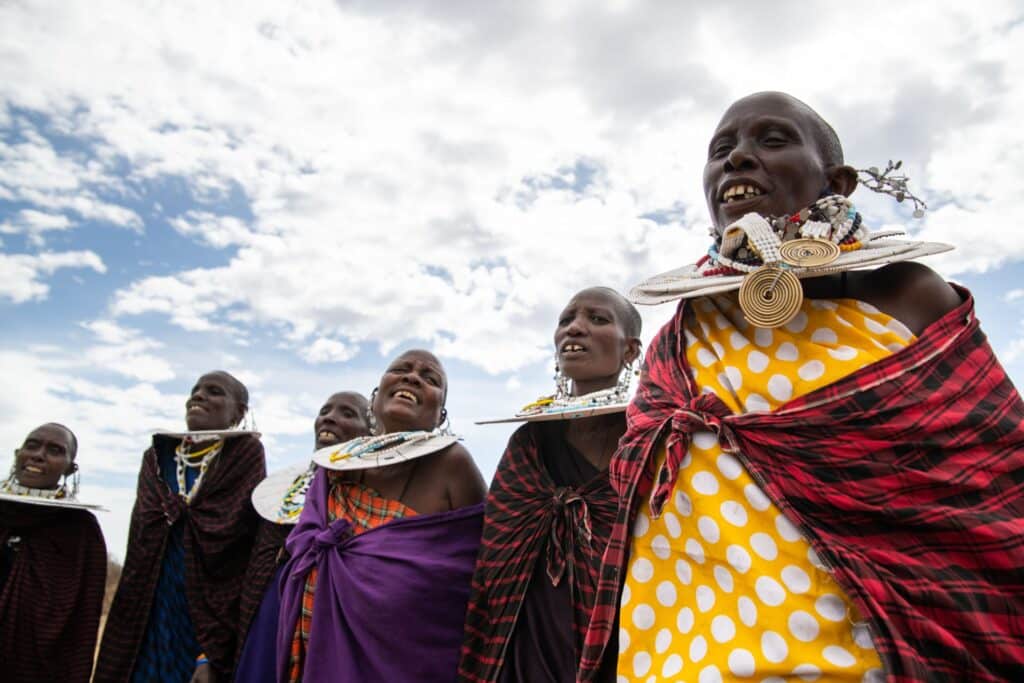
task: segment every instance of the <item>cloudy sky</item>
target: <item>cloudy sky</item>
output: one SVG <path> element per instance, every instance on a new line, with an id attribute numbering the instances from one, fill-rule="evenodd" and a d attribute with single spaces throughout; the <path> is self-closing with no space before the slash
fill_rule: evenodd
<path id="1" fill-rule="evenodd" d="M 489 479 L 511 427 L 473 427 L 472 420 L 505 414 L 550 388 L 554 316 L 574 291 L 596 283 L 624 289 L 647 276 L 693 260 L 706 248 L 708 219 L 700 189 L 709 132 L 731 100 L 759 89 L 787 90 L 815 106 L 840 132 L 850 163 L 862 167 L 900 158 L 932 210 L 918 222 L 902 207 L 859 191 L 854 197 L 871 225 L 904 225 L 916 236 L 954 243 L 958 250 L 929 263 L 972 289 L 991 341 L 1018 383 L 1024 380 L 1024 197 L 1017 186 L 1024 171 L 1024 16 L 1019 3 L 905 2 L 830 3 L 811 15 L 798 2 L 508 2 L 139 2 L 35 0 L 0 4 L 0 375 L 9 388 L 0 395 L 0 468 L 30 428 L 45 420 L 65 421 L 80 436 L 83 496 L 112 509 L 101 516 L 111 550 L 122 557 L 139 461 L 153 428 L 182 426 L 186 393 L 201 372 L 224 367 L 247 382 L 272 469 L 309 457 L 314 413 L 327 395 L 342 388 L 369 392 L 388 360 L 403 348 L 427 346 L 439 354 L 450 373 L 450 415 Z M 646 340 L 673 311 L 664 306 L 644 311 Z"/>

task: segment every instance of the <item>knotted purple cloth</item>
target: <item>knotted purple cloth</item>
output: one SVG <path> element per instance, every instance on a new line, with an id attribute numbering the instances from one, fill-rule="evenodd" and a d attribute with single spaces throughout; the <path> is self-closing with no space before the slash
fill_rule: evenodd
<path id="1" fill-rule="evenodd" d="M 307 681 L 393 681 L 433 683 L 455 680 L 471 580 L 482 529 L 483 504 L 443 513 L 414 516 L 393 521 L 355 536 L 346 520 L 327 523 L 327 497 L 329 489 L 325 470 L 319 469 L 307 494 L 305 508 L 285 545 L 292 558 L 286 563 L 281 598 L 281 616 L 277 639 L 278 681 L 286 681 L 292 641 L 307 575 L 315 565 L 318 573 L 303 679 Z"/>

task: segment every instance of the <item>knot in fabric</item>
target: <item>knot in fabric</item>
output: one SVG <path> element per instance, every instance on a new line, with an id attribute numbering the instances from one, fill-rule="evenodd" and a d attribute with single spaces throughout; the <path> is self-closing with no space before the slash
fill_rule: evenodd
<path id="1" fill-rule="evenodd" d="M 573 487 L 560 487 L 552 497 L 551 510 L 552 516 L 548 546 L 546 571 L 553 586 L 557 586 L 566 570 L 569 559 L 573 554 L 577 543 L 581 542 L 589 547 L 592 536 L 592 530 L 588 508 L 585 498 Z"/>
<path id="2" fill-rule="evenodd" d="M 322 552 L 337 546 L 353 535 L 351 524 L 346 520 L 341 519 L 332 523 L 326 528 L 315 533 L 312 543 L 312 548 L 314 552 Z"/>
<path id="3" fill-rule="evenodd" d="M 716 435 L 724 452 L 734 454 L 739 450 L 734 432 L 726 420 L 733 412 L 713 393 L 704 393 L 691 399 L 671 413 L 662 424 L 668 423 L 669 427 L 666 443 L 666 457 L 656 476 L 649 504 L 651 516 L 659 519 L 665 503 L 675 486 L 681 465 L 687 453 L 693 434 L 699 431 L 710 431 Z"/>

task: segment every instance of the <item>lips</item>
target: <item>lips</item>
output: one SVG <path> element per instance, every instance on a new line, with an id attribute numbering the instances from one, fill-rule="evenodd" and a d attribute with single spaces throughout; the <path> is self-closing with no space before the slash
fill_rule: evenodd
<path id="1" fill-rule="evenodd" d="M 417 406 L 420 402 L 420 398 L 410 391 L 404 389 L 400 389 L 392 393 L 391 397 L 409 402 Z"/>
<path id="2" fill-rule="evenodd" d="M 33 474 L 43 474 L 44 470 L 38 467 L 31 465 L 26 465 L 22 466 L 22 471 Z"/>
<path id="3" fill-rule="evenodd" d="M 324 428 L 321 428 L 317 433 L 316 437 L 318 444 L 327 445 L 331 445 L 342 442 L 341 436 L 332 430 Z"/>
<path id="4" fill-rule="evenodd" d="M 564 343 L 561 347 L 561 353 L 564 355 L 568 355 L 582 353 L 587 351 L 587 348 L 578 342 L 570 341 Z"/>

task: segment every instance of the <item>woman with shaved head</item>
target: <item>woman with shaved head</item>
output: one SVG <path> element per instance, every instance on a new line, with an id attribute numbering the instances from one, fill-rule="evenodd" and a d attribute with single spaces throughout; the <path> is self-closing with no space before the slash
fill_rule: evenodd
<path id="1" fill-rule="evenodd" d="M 273 682 L 277 679 L 276 639 L 279 620 L 281 583 L 288 554 L 284 546 L 288 536 L 295 527 L 304 506 L 305 498 L 317 468 L 315 464 L 306 462 L 269 475 L 253 492 L 253 503 L 262 518 L 256 544 L 246 573 L 240 607 L 240 635 L 239 662 L 236 668 L 236 679 L 248 683 Z M 364 396 L 356 392 L 342 391 L 331 395 L 320 408 L 313 424 L 314 450 L 330 447 L 369 434 L 368 403 Z"/>
<path id="2" fill-rule="evenodd" d="M 236 657 L 240 592 L 259 524 L 250 500 L 252 490 L 265 476 L 264 448 L 255 433 L 238 429 L 248 411 L 248 392 L 243 384 L 226 372 L 218 371 L 200 376 L 185 404 L 187 432 L 157 434 L 143 457 L 123 573 L 108 616 L 96 668 L 95 681 L 230 681 Z"/>
<path id="3" fill-rule="evenodd" d="M 512 434 L 488 494 L 481 551 L 476 564 L 458 680 L 480 682 L 572 683 L 595 594 L 601 560 L 615 514 L 617 497 L 608 480 L 608 463 L 626 427 L 624 412 L 633 365 L 640 353 L 641 318 L 634 306 L 612 289 L 594 286 L 574 294 L 561 312 L 553 334 L 560 387 L 556 396 L 528 406 L 518 418 L 528 423 Z M 615 666 L 609 666 L 601 679 L 615 681 Z"/>
<path id="4" fill-rule="evenodd" d="M 77 486 L 68 480 L 77 477 L 77 437 L 65 426 L 50 422 L 31 431 L 15 454 L 10 478 L 0 483 L 0 660 L 4 680 L 14 683 L 41 681 L 64 681 L 86 683 L 90 680 L 97 632 L 104 592 L 106 569 L 106 548 L 100 528 L 93 514 L 75 498 Z"/>
<path id="5" fill-rule="evenodd" d="M 629 428 L 610 468 L 621 501 L 601 573 L 601 584 L 581 663 L 581 680 L 594 680 L 617 620 L 619 681 L 686 680 L 971 681 L 1016 681 L 1024 670 L 1024 488 L 1024 405 L 980 332 L 970 295 L 911 259 L 949 248 L 871 231 L 849 200 L 859 174 L 845 164 L 836 132 L 811 107 L 785 94 L 770 92 L 745 97 L 729 107 L 710 139 L 703 180 L 715 241 L 698 263 L 652 278 L 633 290 L 633 299 L 645 304 L 682 299 L 676 313 L 651 343 L 637 396 L 627 414 Z M 865 172 L 876 187 L 902 200 L 910 196 L 897 165 Z"/>
<path id="6" fill-rule="evenodd" d="M 386 369 L 371 397 L 369 416 L 375 428 L 372 434 L 318 450 L 313 459 L 318 466 L 297 525 L 285 544 L 290 558 L 285 568 L 277 646 L 278 679 L 282 683 L 325 680 L 429 682 L 454 680 L 473 563 L 479 542 L 485 484 L 469 453 L 447 429 L 447 376 L 438 358 L 424 350 L 412 350 L 399 355 Z"/>

